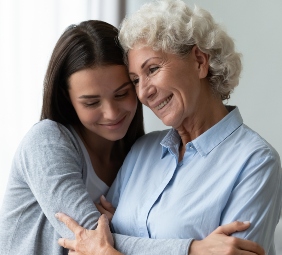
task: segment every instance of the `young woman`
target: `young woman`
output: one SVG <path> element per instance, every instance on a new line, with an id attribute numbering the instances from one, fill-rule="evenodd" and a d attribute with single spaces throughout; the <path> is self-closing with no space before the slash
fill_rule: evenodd
<path id="1" fill-rule="evenodd" d="M 0 215 L 0 255 L 24 254 L 31 255 L 61 255 L 68 252 L 57 244 L 57 239 L 61 236 L 72 236 L 70 231 L 57 222 L 53 215 L 59 210 L 67 212 L 86 227 L 95 228 L 97 220 L 100 215 L 94 204 L 102 194 L 105 194 L 112 183 L 128 151 L 137 138 L 144 134 L 142 108 L 128 75 L 123 59 L 122 51 L 116 39 L 117 29 L 111 25 L 101 21 L 88 21 L 68 27 L 57 42 L 50 60 L 45 79 L 41 121 L 33 126 L 23 139 L 14 157 L 8 185 Z"/>

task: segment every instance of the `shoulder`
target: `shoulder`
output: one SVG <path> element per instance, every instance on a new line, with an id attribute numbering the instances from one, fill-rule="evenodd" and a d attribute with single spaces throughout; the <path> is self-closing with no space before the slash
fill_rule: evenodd
<path id="1" fill-rule="evenodd" d="M 236 145 L 235 143 L 234 146 L 238 146 L 237 150 L 237 155 L 232 156 L 236 156 L 238 161 L 242 160 L 243 169 L 246 174 L 257 172 L 261 173 L 263 177 L 268 176 L 273 176 L 277 181 L 281 180 L 282 176 L 281 161 L 278 153 L 272 145 L 270 144 L 256 132 L 244 124 L 236 131 L 240 134 L 237 137 Z"/>
<path id="2" fill-rule="evenodd" d="M 31 149 L 33 151 L 38 150 L 43 151 L 47 149 L 56 148 L 67 148 L 71 149 L 80 150 L 79 144 L 76 138 L 72 132 L 69 128 L 57 122 L 46 119 L 34 124 L 24 137 L 21 142 L 18 148 L 20 151 L 24 151 L 28 153 Z"/>
<path id="3" fill-rule="evenodd" d="M 62 133 L 67 134 L 69 135 L 69 131 L 68 128 L 61 124 L 57 122 L 47 119 L 40 121 L 33 125 L 29 131 L 28 130 L 27 136 L 33 136 L 35 133 L 37 136 L 48 137 L 52 136 L 56 137 L 60 136 Z"/>
<path id="4" fill-rule="evenodd" d="M 33 125 L 24 138 L 24 141 L 32 141 L 36 143 L 40 140 L 40 143 L 44 142 L 51 143 L 52 141 L 57 142 L 62 140 L 66 140 L 73 139 L 73 135 L 69 129 L 65 126 L 57 122 L 51 120 L 45 119 Z"/>
<path id="5" fill-rule="evenodd" d="M 162 148 L 160 144 L 164 137 L 165 137 L 169 130 L 164 130 L 162 131 L 154 131 L 143 136 L 138 139 L 131 148 L 130 152 L 127 155 L 122 168 L 128 169 L 124 171 L 128 172 L 130 168 L 131 169 L 132 169 L 132 165 L 135 165 L 137 159 L 141 159 L 146 158 L 147 161 L 149 157 L 150 156 L 154 157 L 155 154 L 162 151 Z"/>
<path id="6" fill-rule="evenodd" d="M 251 152 L 260 154 L 261 156 L 263 155 L 267 156 L 280 160 L 279 154 L 278 153 L 273 146 L 262 137 L 256 132 L 247 126 L 248 125 L 243 124 L 239 130 L 240 134 L 240 139 L 243 146 Z"/>
<path id="7" fill-rule="evenodd" d="M 137 140 L 133 146 L 133 149 L 151 149 L 159 146 L 161 142 L 167 134 L 168 133 L 170 129 L 166 129 L 168 130 L 156 131 L 154 131 L 147 134 L 141 137 Z"/>

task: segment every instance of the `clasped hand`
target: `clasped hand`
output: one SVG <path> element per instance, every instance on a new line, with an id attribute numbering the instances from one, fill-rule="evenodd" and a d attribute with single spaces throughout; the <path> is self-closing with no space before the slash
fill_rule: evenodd
<path id="1" fill-rule="evenodd" d="M 109 226 L 109 219 L 111 220 L 116 209 L 103 197 L 101 197 L 100 204 L 96 204 L 96 206 L 102 215 L 100 216 L 96 230 L 88 230 L 78 225 L 78 223 L 68 216 L 62 213 L 57 213 L 56 217 L 66 225 L 75 235 L 75 240 L 71 240 L 63 238 L 59 239 L 58 243 L 65 248 L 69 249 L 69 255 L 123 255 L 114 249 L 114 241 Z M 265 255 L 263 248 L 256 243 L 251 241 L 229 236 L 233 233 L 243 231 L 249 228 L 250 224 L 249 222 L 240 222 L 236 221 L 219 227 L 203 240 L 197 240 L 193 241 L 188 252 L 189 255 Z"/>

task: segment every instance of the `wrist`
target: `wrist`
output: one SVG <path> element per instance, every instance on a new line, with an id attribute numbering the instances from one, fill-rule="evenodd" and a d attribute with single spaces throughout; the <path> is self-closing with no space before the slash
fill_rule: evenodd
<path id="1" fill-rule="evenodd" d="M 104 249 L 103 249 L 104 251 L 100 254 L 107 255 L 122 255 L 122 253 L 118 252 L 115 248 L 110 245 L 106 245 Z"/>
<path id="2" fill-rule="evenodd" d="M 199 255 L 201 254 L 200 251 L 201 244 L 200 246 L 201 241 L 195 240 L 193 240 L 190 245 L 189 252 L 188 250 L 188 255 Z"/>

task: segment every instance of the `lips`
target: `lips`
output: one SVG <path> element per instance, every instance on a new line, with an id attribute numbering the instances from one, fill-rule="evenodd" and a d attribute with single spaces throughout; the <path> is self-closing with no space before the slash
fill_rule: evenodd
<path id="1" fill-rule="evenodd" d="M 158 110 L 162 109 L 164 106 L 168 104 L 171 99 L 173 95 L 170 95 L 167 99 L 160 103 L 156 108 Z"/>
<path id="2" fill-rule="evenodd" d="M 124 120 L 126 116 L 124 116 L 124 117 L 116 122 L 112 123 L 107 123 L 101 124 L 99 125 L 105 126 L 109 126 L 109 127 L 118 125 L 119 124 Z"/>

